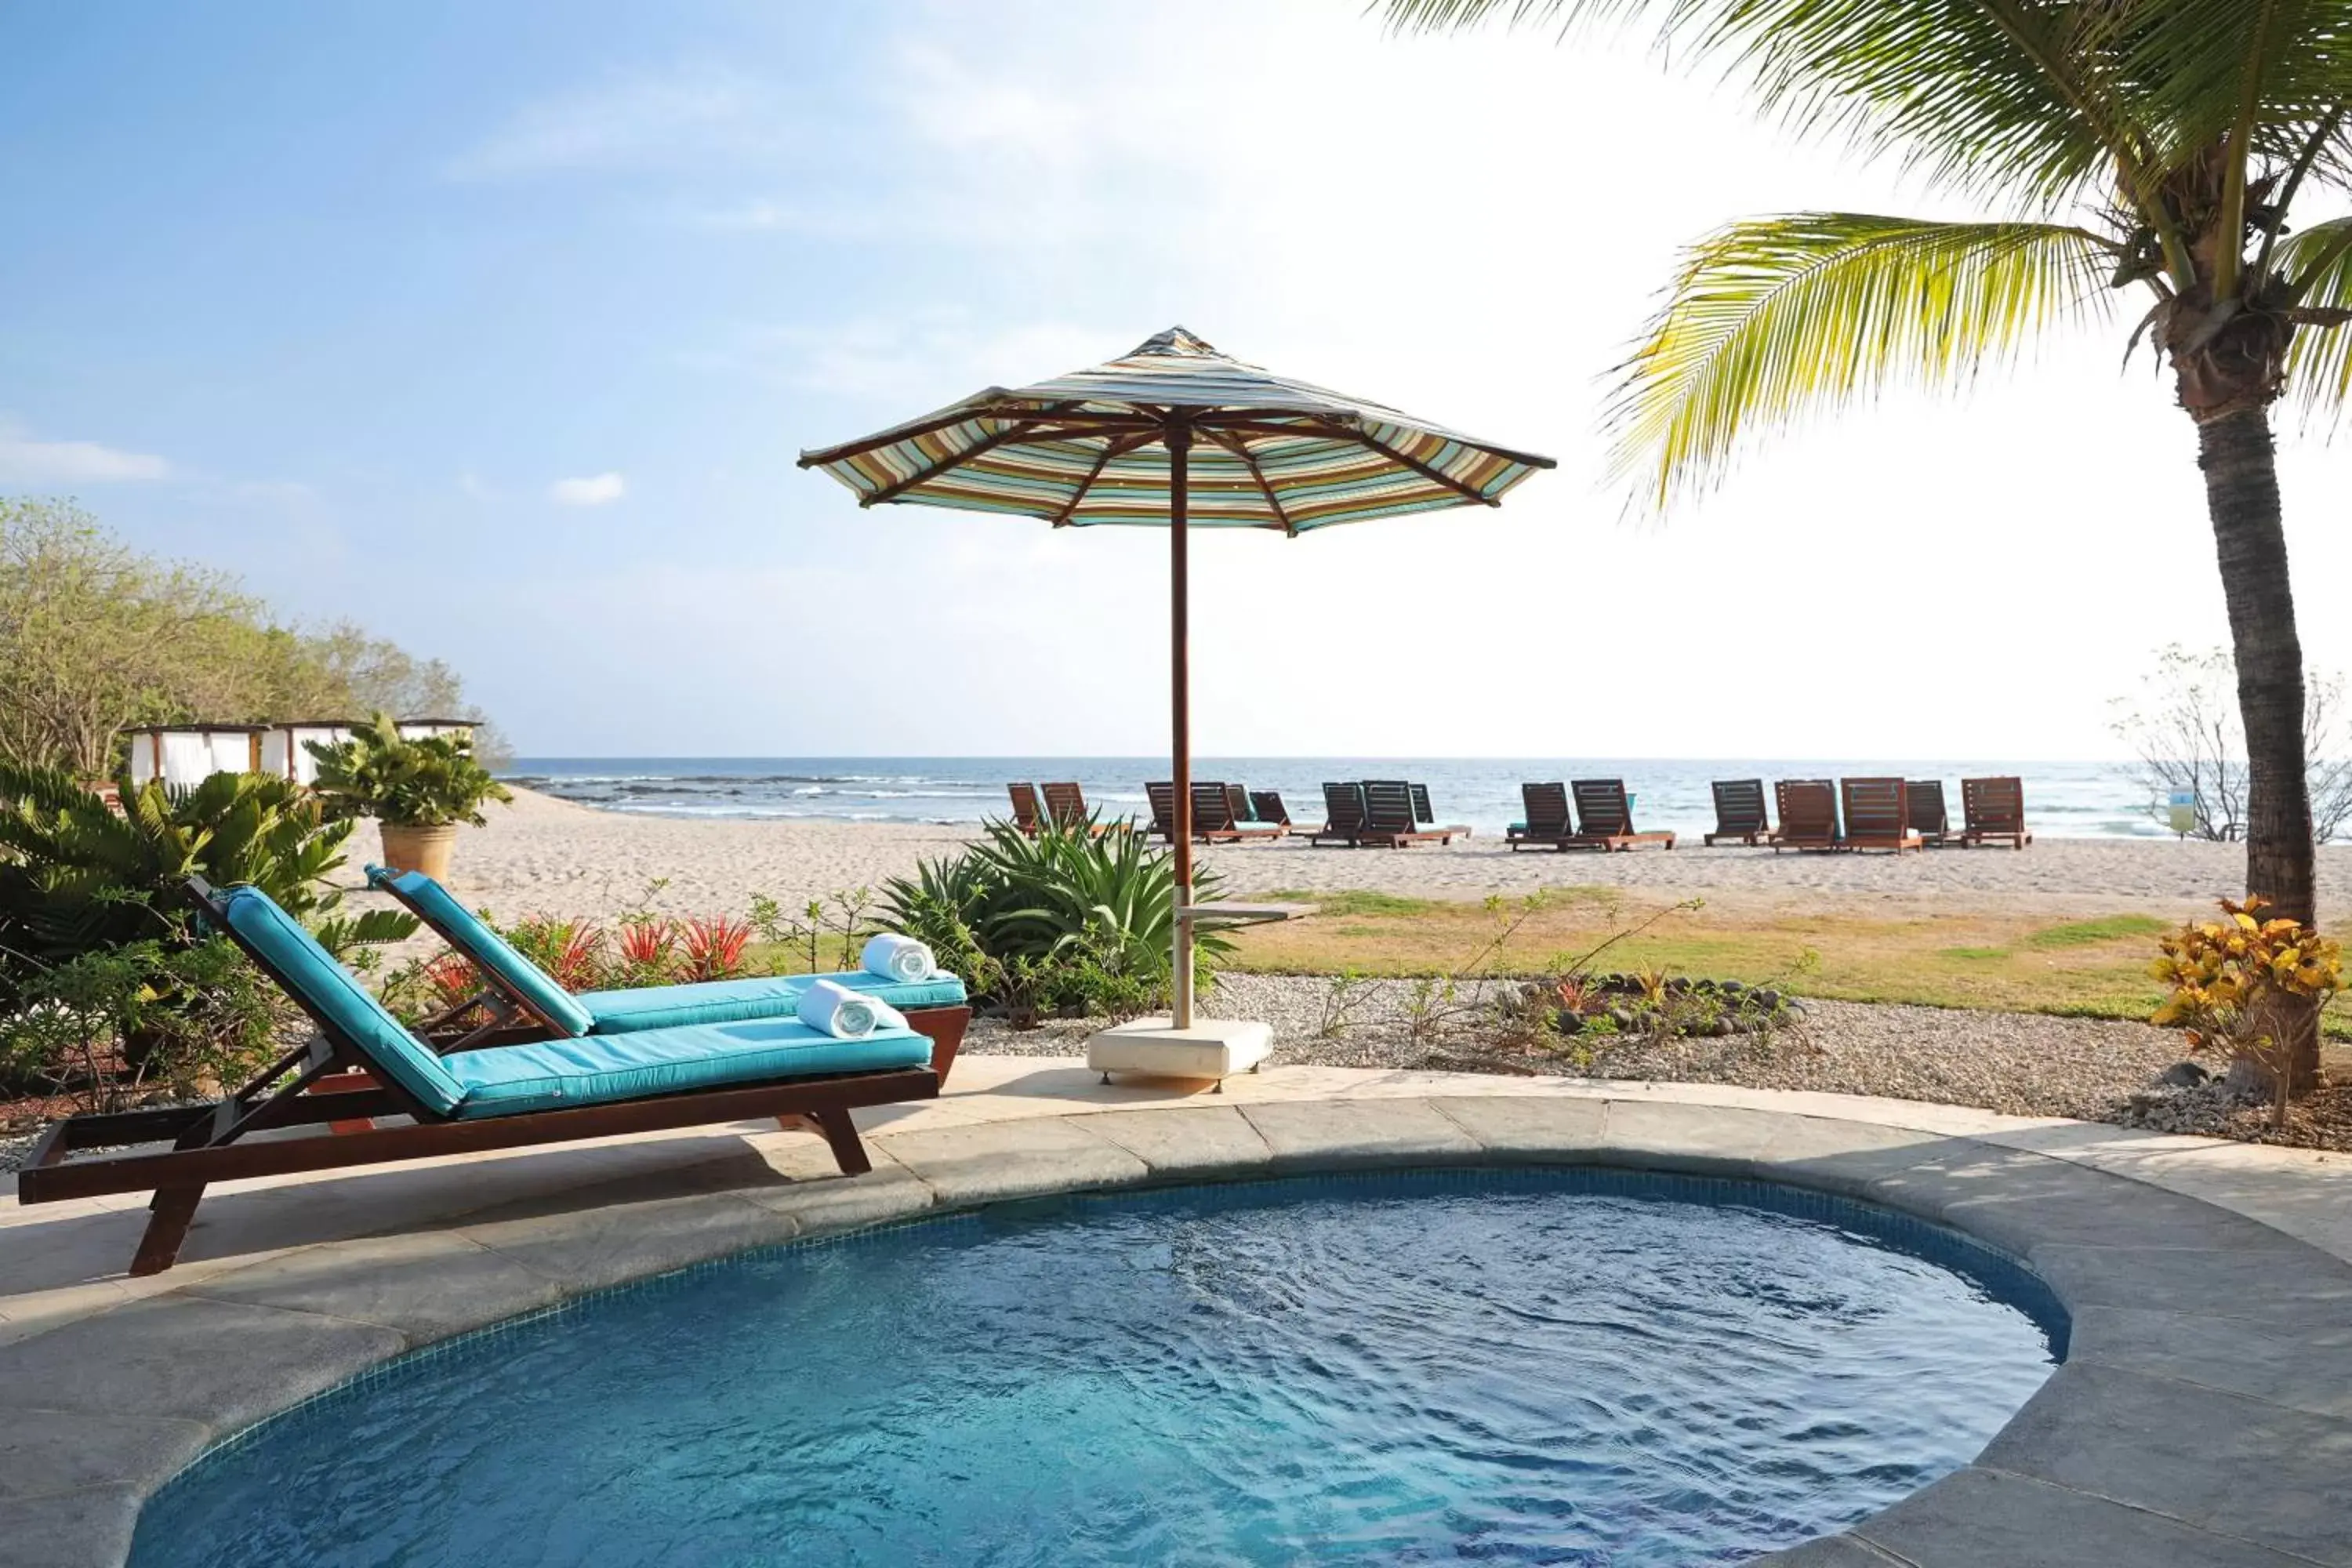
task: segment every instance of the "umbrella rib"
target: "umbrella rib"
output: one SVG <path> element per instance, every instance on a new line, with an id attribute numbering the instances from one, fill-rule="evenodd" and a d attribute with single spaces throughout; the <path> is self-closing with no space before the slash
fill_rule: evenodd
<path id="1" fill-rule="evenodd" d="M 1427 464 L 1389 446 L 1365 432 L 1359 431 L 1352 434 L 1352 439 L 1366 447 L 1476 503 L 1492 507 L 1500 507 L 1499 498 L 1493 498 Z"/>
<path id="2" fill-rule="evenodd" d="M 936 461 L 858 500 L 862 508 L 889 502 L 904 493 L 1034 429 L 1045 411 L 1041 411 L 1025 421 L 1013 425 L 961 450 Z"/>
<path id="3" fill-rule="evenodd" d="M 1213 441 L 1233 452 L 1241 458 L 1246 470 L 1250 474 L 1286 537 L 1297 537 L 1297 530 L 1288 518 L 1275 490 L 1240 435 L 1213 426 L 1203 426 L 1202 430 Z"/>
<path id="4" fill-rule="evenodd" d="M 1048 520 L 1052 527 L 1059 528 L 1066 525 L 1094 483 L 1113 458 L 1146 444 L 1158 434 L 1154 431 L 1106 441 L 1103 450 L 1084 479 L 1076 488 L 1068 502 Z"/>

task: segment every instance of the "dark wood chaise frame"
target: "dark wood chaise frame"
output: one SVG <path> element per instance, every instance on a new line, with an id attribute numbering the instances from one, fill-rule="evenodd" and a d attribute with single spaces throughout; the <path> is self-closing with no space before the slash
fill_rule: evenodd
<path id="1" fill-rule="evenodd" d="M 1976 847 L 1990 839 L 2009 839 L 2012 847 L 2021 850 L 2033 841 L 2024 821 L 2021 778 L 2014 775 L 1962 779 L 1965 826 L 1959 838 L 1964 847 Z"/>
<path id="2" fill-rule="evenodd" d="M 1908 819 L 1910 827 L 1919 835 L 1924 847 L 1939 847 L 1948 846 L 1956 837 L 1950 826 L 1948 812 L 1942 780 L 1909 780 L 1907 785 L 1909 803 Z"/>
<path id="3" fill-rule="evenodd" d="M 1911 828 L 1907 782 L 1900 777 L 1845 777 L 1839 782 L 1844 828 L 1843 847 L 1849 850 L 1886 849 L 1897 854 L 1923 847 L 1920 835 Z"/>
<path id="4" fill-rule="evenodd" d="M 1430 791 L 1426 784 L 1416 783 L 1410 785 L 1413 812 L 1418 824 L 1439 832 L 1466 837 L 1473 837 L 1473 828 L 1465 824 L 1437 826 Z"/>
<path id="5" fill-rule="evenodd" d="M 1751 847 L 1771 838 L 1762 779 L 1712 781 L 1711 785 L 1717 822 L 1715 831 L 1704 835 L 1704 845 L 1711 847 L 1719 842 L 1737 839 Z"/>
<path id="6" fill-rule="evenodd" d="M 1400 848 L 1432 841 L 1448 845 L 1458 830 L 1440 827 L 1421 828 L 1411 784 L 1402 780 L 1365 780 L 1361 785 L 1365 809 L 1363 825 L 1359 834 L 1360 840 Z"/>
<path id="7" fill-rule="evenodd" d="M 1056 826 L 1066 829 L 1083 828 L 1097 837 L 1108 832 L 1130 830 L 1132 825 L 1123 820 L 1097 822 L 1086 802 L 1081 785 L 1076 781 L 1046 782 L 1041 786 L 1047 816 Z"/>
<path id="8" fill-rule="evenodd" d="M 1622 779 L 1573 780 L 1570 786 L 1580 830 L 1562 842 L 1562 847 L 1591 847 L 1609 851 L 1628 851 L 1641 845 L 1654 844 L 1670 850 L 1676 846 L 1676 835 L 1669 831 L 1638 832 L 1632 824 L 1631 805 Z"/>
<path id="9" fill-rule="evenodd" d="M 1774 785 L 1780 825 L 1769 839 L 1777 854 L 1782 848 L 1803 850 L 1836 850 L 1843 846 L 1838 828 L 1836 787 L 1830 780 L 1778 780 Z"/>
<path id="10" fill-rule="evenodd" d="M 850 1113 L 854 1108 L 931 1099 L 938 1093 L 939 1076 L 928 1068 L 898 1068 L 730 1086 L 570 1109 L 459 1121 L 425 1106 L 405 1091 L 228 922 L 210 886 L 192 879 L 187 890 L 199 908 L 312 1018 L 318 1037 L 281 1057 L 235 1093 L 211 1105 L 73 1116 L 49 1126 L 27 1155 L 18 1179 L 17 1202 L 26 1205 L 149 1190 L 152 1216 L 129 1269 L 132 1276 L 154 1275 L 174 1263 L 205 1189 L 214 1183 L 772 1118 L 789 1128 L 809 1121 L 825 1138 L 843 1173 L 855 1176 L 872 1169 Z M 336 1133 L 329 1125 L 405 1115 L 413 1123 Z M 74 1159 L 76 1152 L 95 1147 L 125 1151 Z M 297 1131 L 301 1134 L 246 1141 L 250 1133 Z M 170 1142 L 169 1151 L 127 1147 Z"/>
<path id="11" fill-rule="evenodd" d="M 1364 798 L 1360 784 L 1326 781 L 1322 785 L 1326 808 L 1326 823 L 1310 836 L 1309 846 L 1320 846 L 1328 840 L 1354 847 L 1360 845 L 1365 827 Z"/>
<path id="12" fill-rule="evenodd" d="M 1254 791 L 1247 792 L 1254 817 L 1261 823 L 1279 824 L 1286 828 L 1292 826 L 1291 818 L 1278 791 Z"/>
<path id="13" fill-rule="evenodd" d="M 1041 823 L 1039 802 L 1036 787 L 1031 783 L 1008 783 L 1007 788 L 1015 825 L 1022 833 L 1034 837 L 1039 833 Z"/>
<path id="14" fill-rule="evenodd" d="M 1514 852 L 1531 844 L 1558 850 L 1567 848 L 1567 841 L 1573 837 L 1573 826 L 1565 783 L 1522 783 L 1524 823 L 1507 830 L 1507 841 Z"/>
<path id="15" fill-rule="evenodd" d="M 1240 787 L 1219 782 L 1195 782 L 1192 787 L 1192 824 L 1194 839 L 1212 844 L 1283 837 L 1287 832 L 1286 825 L 1263 825 L 1237 820 L 1233 800 Z"/>

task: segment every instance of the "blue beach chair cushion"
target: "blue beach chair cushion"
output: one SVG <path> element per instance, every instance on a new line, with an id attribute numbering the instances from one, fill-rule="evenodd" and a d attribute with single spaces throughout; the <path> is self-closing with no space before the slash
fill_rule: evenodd
<path id="1" fill-rule="evenodd" d="M 907 1029 L 882 1030 L 859 1039 L 842 1039 L 787 1018 L 562 1039 L 457 1053 L 443 1061 L 465 1090 L 458 1118 L 472 1119 L 640 1100 L 664 1094 L 793 1078 L 929 1066 L 932 1048 L 929 1037 Z"/>
<path id="2" fill-rule="evenodd" d="M 307 929 L 257 889 L 239 886 L 222 894 L 225 916 L 230 926 L 285 978 L 285 984 L 356 1044 L 374 1066 L 423 1105 L 445 1115 L 456 1110 L 467 1092 L 438 1056 L 419 1042 L 364 986 L 325 951 Z"/>
<path id="3" fill-rule="evenodd" d="M 816 979 L 828 979 L 901 1010 L 963 1005 L 968 998 L 961 980 L 949 974 L 907 984 L 862 970 L 828 975 L 767 976 L 675 985 L 583 993 L 574 999 L 593 1018 L 593 1034 L 606 1035 L 690 1025 L 715 1024 L 793 1016 L 802 993 Z"/>
<path id="4" fill-rule="evenodd" d="M 415 871 L 396 872 L 371 865 L 366 873 L 372 886 L 394 888 L 429 919 L 428 922 L 470 959 L 526 1000 L 533 1011 L 567 1035 L 584 1036 L 594 1028 L 594 1016 L 585 1006 L 469 910 L 432 878 Z"/>

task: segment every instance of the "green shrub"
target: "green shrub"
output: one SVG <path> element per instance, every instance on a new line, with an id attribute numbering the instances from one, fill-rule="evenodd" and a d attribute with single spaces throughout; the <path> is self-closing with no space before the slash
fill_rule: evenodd
<path id="1" fill-rule="evenodd" d="M 178 949 L 152 940 L 90 950 L 35 973 L 22 984 L 17 1008 L 0 1018 L 0 1074 L 21 1085 L 71 1098 L 77 1110 L 116 1110 L 158 1093 L 176 1100 L 213 1095 L 250 1077 L 272 1057 L 279 1030 L 295 1018 L 292 1006 L 226 938 L 212 937 Z"/>
<path id="2" fill-rule="evenodd" d="M 344 742 L 306 744 L 319 766 L 314 787 L 336 818 L 373 817 L 387 826 L 437 827 L 461 822 L 479 827 L 487 822 L 479 808 L 488 801 L 511 799 L 510 794 L 474 757 L 470 739 L 461 735 L 403 737 L 391 715 L 380 712 Z"/>

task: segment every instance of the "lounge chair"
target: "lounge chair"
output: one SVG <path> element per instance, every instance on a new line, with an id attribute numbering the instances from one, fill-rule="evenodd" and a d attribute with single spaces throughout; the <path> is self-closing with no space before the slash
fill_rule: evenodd
<path id="1" fill-rule="evenodd" d="M 1528 844 L 1560 850 L 1574 835 L 1567 788 L 1563 783 L 1522 783 L 1524 820 L 1509 826 L 1506 840 L 1514 851 Z"/>
<path id="2" fill-rule="evenodd" d="M 1192 785 L 1192 831 L 1195 838 L 1206 843 L 1230 843 L 1281 837 L 1288 831 L 1284 825 L 1264 825 L 1237 821 L 1232 809 L 1229 786 L 1222 783 L 1201 783 Z"/>
<path id="3" fill-rule="evenodd" d="M 1843 818 L 1843 847 L 1849 850 L 1888 849 L 1897 854 L 1922 847 L 1921 837 L 1909 826 L 1909 803 L 1906 781 L 1899 777 L 1842 778 L 1840 787 Z"/>
<path id="4" fill-rule="evenodd" d="M 1942 847 L 1953 839 L 1942 780 L 1913 780 L 1907 782 L 1909 826 L 1921 837 L 1924 847 Z"/>
<path id="5" fill-rule="evenodd" d="M 1047 816 L 1057 826 L 1069 830 L 1082 826 L 1097 837 L 1105 832 L 1131 830 L 1131 824 L 1124 821 L 1097 822 L 1086 803 L 1081 785 L 1076 782 L 1047 782 L 1041 786 Z"/>
<path id="6" fill-rule="evenodd" d="M 1360 837 L 1364 842 L 1402 847 L 1433 841 L 1449 844 L 1454 831 L 1442 828 L 1423 829 L 1418 825 L 1411 787 L 1407 781 L 1367 780 L 1362 783 L 1365 816 Z"/>
<path id="7" fill-rule="evenodd" d="M 863 970 L 825 974 L 780 975 L 573 994 L 565 990 L 432 879 L 421 873 L 370 866 L 365 872 L 371 887 L 390 895 L 474 966 L 485 987 L 483 994 L 449 1010 L 447 1017 L 479 1004 L 490 1020 L 461 1041 L 504 1044 L 537 1037 L 573 1038 L 677 1026 L 793 1017 L 808 984 L 828 979 L 905 1012 L 912 1025 L 939 1042 L 930 1066 L 944 1082 L 961 1043 L 969 1004 L 962 980 L 947 973 L 919 981 L 901 981 Z"/>
<path id="8" fill-rule="evenodd" d="M 1363 786 L 1360 784 L 1326 782 L 1322 785 L 1327 815 L 1326 823 L 1310 836 L 1310 846 L 1320 846 L 1328 840 L 1355 848 L 1361 841 L 1367 821 Z"/>
<path id="9" fill-rule="evenodd" d="M 318 1033 L 216 1104 L 73 1116 L 49 1126 L 27 1155 L 17 1184 L 20 1205 L 150 1191 L 152 1215 L 129 1271 L 152 1275 L 173 1264 L 206 1187 L 215 1183 L 747 1121 L 813 1121 L 845 1175 L 871 1169 L 850 1111 L 855 1108 L 935 1098 L 939 1080 L 928 1065 L 933 1042 L 914 1028 L 884 1028 L 861 1038 L 840 1038 L 793 1020 L 772 1019 L 481 1048 L 442 1057 L 414 1036 L 294 919 L 256 888 L 214 889 L 192 879 L 189 896 L 315 1023 Z M 337 1133 L 328 1124 L 398 1117 L 411 1121 Z"/>
<path id="10" fill-rule="evenodd" d="M 1412 784 L 1410 787 L 1416 823 L 1425 827 L 1437 827 L 1428 786 L 1423 784 Z M 1469 826 L 1457 824 L 1435 829 L 1451 836 L 1471 837 L 1472 829 Z"/>
<path id="11" fill-rule="evenodd" d="M 1964 846 L 1974 847 L 1990 839 L 2007 838 L 2016 850 L 2032 843 L 2032 834 L 2026 828 L 2023 813 L 2021 778 L 2014 775 L 1963 779 L 1962 789 L 1966 825 L 1960 837 Z"/>
<path id="12" fill-rule="evenodd" d="M 1657 844 L 1669 850 L 1675 847 L 1676 836 L 1669 831 L 1641 832 L 1634 828 L 1631 814 L 1631 803 L 1621 779 L 1573 781 L 1570 786 L 1580 829 L 1562 844 L 1567 847 L 1596 847 L 1605 851 L 1630 850 L 1643 844 Z"/>
<path id="13" fill-rule="evenodd" d="M 1291 818 L 1279 793 L 1269 791 L 1248 791 L 1253 818 L 1261 823 L 1278 823 L 1286 827 L 1292 826 Z"/>
<path id="14" fill-rule="evenodd" d="M 1250 793 L 1241 784 L 1229 783 L 1224 785 L 1227 811 L 1236 823 L 1254 824 L 1256 820 Z"/>
<path id="15" fill-rule="evenodd" d="M 1172 845 L 1174 841 L 1175 796 L 1172 781 L 1153 781 L 1145 785 L 1152 819 L 1150 830 Z"/>
<path id="16" fill-rule="evenodd" d="M 1842 847 L 1837 812 L 1837 794 L 1832 783 L 1826 780 L 1783 780 L 1775 782 L 1776 803 L 1781 825 L 1769 837 L 1777 854 L 1780 848 L 1831 850 Z"/>
<path id="17" fill-rule="evenodd" d="M 1023 834 L 1034 837 L 1040 830 L 1041 823 L 1037 789 L 1033 783 L 1009 783 L 1007 786 L 1015 825 Z"/>
<path id="18" fill-rule="evenodd" d="M 1751 847 L 1770 837 L 1763 784 L 1760 779 L 1711 782 L 1717 823 L 1716 830 L 1704 836 L 1704 846 L 1712 847 L 1719 841 L 1737 839 Z"/>

